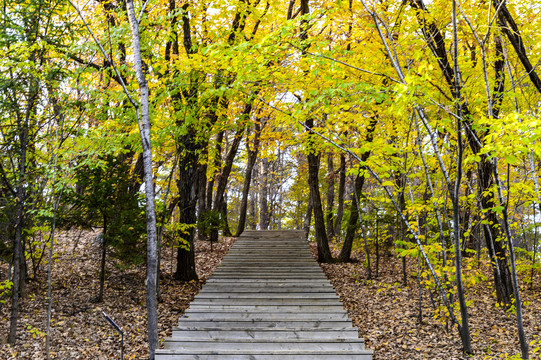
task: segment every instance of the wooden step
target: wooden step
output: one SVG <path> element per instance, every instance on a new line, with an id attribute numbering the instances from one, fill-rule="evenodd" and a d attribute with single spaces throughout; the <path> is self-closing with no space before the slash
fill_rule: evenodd
<path id="1" fill-rule="evenodd" d="M 351 321 L 335 320 L 330 321 L 318 320 L 307 320 L 297 321 L 293 320 L 289 321 L 284 317 L 280 320 L 260 321 L 257 322 L 249 320 L 243 321 L 239 319 L 232 321 L 215 322 L 211 321 L 197 321 L 193 322 L 188 319 L 180 319 L 178 326 L 173 328 L 173 330 L 212 330 L 216 331 L 243 330 L 249 331 L 262 330 L 273 330 L 300 331 L 309 330 L 349 330 L 353 328 Z"/>
<path id="2" fill-rule="evenodd" d="M 358 338 L 358 331 L 354 329 L 336 293 L 313 257 L 303 231 L 246 231 L 237 241 L 221 264 L 204 286 L 173 330 L 172 337 L 163 341 L 164 348 L 157 351 L 156 360 L 175 360 L 194 359 L 225 360 L 235 359 L 288 360 L 342 360 L 349 359 L 372 360 L 372 351 L 364 349 L 364 340 Z"/>
<path id="3" fill-rule="evenodd" d="M 334 291 L 316 292 L 311 292 L 307 291 L 299 292 L 298 289 L 292 288 L 276 288 L 273 292 L 263 288 L 262 290 L 267 290 L 265 291 L 255 291 L 252 289 L 251 291 L 239 292 L 235 288 L 235 292 L 224 293 L 222 292 L 200 292 L 196 297 L 197 300 L 213 301 L 229 300 L 250 299 L 262 299 L 266 300 L 278 298 L 281 299 L 332 299 L 334 300 L 338 298 Z"/>
<path id="4" fill-rule="evenodd" d="M 348 321 L 347 311 L 335 311 L 322 314 L 292 312 L 288 313 L 278 312 L 234 312 L 230 311 L 226 312 L 212 311 L 213 312 L 193 310 L 187 310 L 181 318 L 181 321 L 207 321 L 218 322 L 244 320 L 245 321 L 274 321 L 278 320 L 301 321 L 317 321 Z"/>
<path id="5" fill-rule="evenodd" d="M 303 331 L 273 330 L 231 330 L 225 331 L 203 330 L 174 330 L 172 336 L 176 338 L 193 341 L 220 341 L 224 340 L 228 341 L 234 339 L 238 340 L 247 339 L 260 340 L 258 341 L 267 340 L 266 341 L 275 339 L 295 341 L 316 341 L 323 340 L 350 341 L 348 340 L 363 341 L 358 336 L 358 331 L 354 328 L 347 330 L 307 330 Z"/>
<path id="6" fill-rule="evenodd" d="M 225 342 L 205 341 L 184 341 L 177 338 L 172 339 L 166 339 L 164 342 L 164 349 L 170 349 L 181 350 L 187 352 L 203 351 L 208 354 L 216 354 L 214 353 L 229 354 L 241 353 L 250 354 L 264 353 L 285 354 L 297 353 L 304 354 L 312 352 L 319 353 L 323 351 L 334 353 L 335 352 L 344 352 L 364 350 L 364 342 L 360 341 L 336 342 L 325 342 L 321 341 L 307 342 L 289 342 L 291 341 L 280 342 L 275 339 L 274 341 L 259 341 L 255 340 L 250 342 L 224 341 Z"/>

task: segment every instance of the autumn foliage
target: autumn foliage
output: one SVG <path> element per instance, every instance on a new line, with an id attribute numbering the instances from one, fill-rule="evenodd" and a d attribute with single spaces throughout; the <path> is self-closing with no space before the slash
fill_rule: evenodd
<path id="1" fill-rule="evenodd" d="M 55 273 L 55 230 L 97 229 L 100 234 L 102 284 L 97 300 L 107 293 L 106 259 L 113 253 L 123 271 L 142 261 L 160 272 L 160 243 L 171 243 L 176 259 L 171 276 L 182 282 L 199 281 L 194 241 L 241 234 L 244 228 L 302 228 L 317 245 L 317 259 L 332 266 L 363 257 L 363 280 L 373 283 L 389 264 L 385 256 L 396 258 L 403 286 L 415 286 L 431 295 L 430 317 L 447 325 L 464 353 L 478 352 L 478 331 L 467 322 L 480 316 L 471 310 L 472 300 L 480 290 L 499 311 L 514 314 L 516 348 L 524 358 L 537 356 L 536 347 L 528 348 L 538 330 L 528 319 L 529 303 L 520 296 L 525 289 L 538 287 L 541 266 L 538 222 L 541 210 L 539 182 L 541 81 L 538 66 L 541 56 L 541 1 L 454 1 L 288 0 L 148 1 L 136 3 L 112 0 L 84 2 L 56 2 L 48 0 L 6 1 L 0 21 L 0 288 L 3 315 L 10 324 L 6 340 L 13 345 L 26 329 L 18 328 L 19 306 L 46 290 L 47 286 L 27 289 L 29 282 Z M 147 300 L 164 299 L 159 287 L 149 287 Z M 30 332 L 49 334 L 50 318 Z M 146 218 L 148 239 L 143 235 Z"/>

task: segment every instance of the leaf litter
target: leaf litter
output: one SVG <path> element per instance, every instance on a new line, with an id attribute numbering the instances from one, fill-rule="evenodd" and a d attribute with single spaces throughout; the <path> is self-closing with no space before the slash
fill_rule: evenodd
<path id="1" fill-rule="evenodd" d="M 440 318 L 436 319 L 433 304 L 428 290 L 422 287 L 422 323 L 419 319 L 419 289 L 417 277 L 412 274 L 417 271 L 417 261 L 410 258 L 407 267 L 408 271 L 407 286 L 402 285 L 402 260 L 388 253 L 380 259 L 379 274 L 378 278 L 374 277 L 376 265 L 372 264 L 372 280 L 368 279 L 368 273 L 364 260 L 364 253 L 352 253 L 352 262 L 346 263 L 320 264 L 323 270 L 343 302 L 346 309 L 355 326 L 359 328 L 359 336 L 365 340 L 366 348 L 374 350 L 374 359 L 396 360 L 411 359 L 449 360 L 456 359 L 506 359 L 511 356 L 521 355 L 516 324 L 516 316 L 500 307 L 495 307 L 496 299 L 493 291 L 491 271 L 488 265 L 481 269 L 488 280 L 482 281 L 466 289 L 466 298 L 469 303 L 469 319 L 474 355 L 468 356 L 463 354 L 461 342 L 456 327 L 446 323 Z M 524 326 L 529 341 L 541 341 L 541 283 L 538 275 L 531 290 L 528 286 L 521 286 L 521 294 L 524 304 Z M 532 345 L 530 351 L 531 359 L 541 359 L 539 349 L 532 355 Z M 338 256 L 340 250 L 335 243 L 331 247 L 334 257 Z M 437 294 L 433 293 L 432 297 L 435 303 L 439 300 Z M 312 243 L 312 252 L 316 253 L 316 246 Z"/>
<path id="2" fill-rule="evenodd" d="M 89 231 L 81 234 L 72 231 L 60 235 L 55 249 L 56 255 L 53 268 L 53 297 L 50 346 L 52 359 L 104 359 L 120 358 L 121 337 L 105 319 L 103 312 L 110 316 L 124 332 L 124 359 L 148 359 L 146 310 L 146 265 L 140 264 L 121 271 L 117 260 L 108 257 L 103 303 L 93 302 L 99 290 L 99 265 L 101 248 L 94 240 L 96 234 Z M 191 301 L 221 261 L 234 242 L 235 238 L 221 238 L 219 242 L 214 244 L 212 253 L 209 242 L 195 240 L 195 252 L 199 281 L 183 282 L 172 279 L 175 264 L 176 252 L 169 247 L 162 247 L 161 280 L 161 291 L 163 302 L 158 304 L 158 331 L 160 340 L 171 335 L 172 329 Z M 45 343 L 47 300 L 47 285 L 46 260 L 36 278 L 27 283 L 27 293 L 20 303 L 18 333 L 18 341 L 13 347 L 6 342 L 9 329 L 10 301 L 1 307 L 0 338 L 0 359 L 25 359 L 40 360 L 46 358 Z"/>

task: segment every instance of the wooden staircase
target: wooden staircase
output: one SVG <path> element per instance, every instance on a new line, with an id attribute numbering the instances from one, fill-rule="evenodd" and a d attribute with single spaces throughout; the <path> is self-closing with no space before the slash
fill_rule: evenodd
<path id="1" fill-rule="evenodd" d="M 357 329 L 354 329 L 334 290 L 313 258 L 302 231 L 245 231 L 233 246 L 227 256 L 202 289 L 179 322 L 179 326 L 173 329 L 173 337 L 164 341 L 164 348 L 157 351 L 156 360 L 211 359 L 221 360 L 266 359 L 331 360 L 352 359 L 367 360 L 372 359 L 372 351 L 364 349 L 364 339 L 359 339 Z"/>

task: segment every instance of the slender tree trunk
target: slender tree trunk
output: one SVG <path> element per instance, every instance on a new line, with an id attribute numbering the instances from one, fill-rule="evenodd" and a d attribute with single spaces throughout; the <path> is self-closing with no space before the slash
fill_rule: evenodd
<path id="1" fill-rule="evenodd" d="M 353 242 L 358 229 L 360 218 L 359 219 L 360 210 L 358 207 L 360 202 L 360 198 L 365 180 L 364 174 L 356 176 L 353 186 L 353 199 L 350 206 L 350 216 L 346 230 L 346 234 L 339 257 L 339 261 L 346 262 L 350 260 Z M 370 143 L 372 142 L 378 118 L 374 115 L 371 119 L 366 129 L 365 142 Z M 361 154 L 361 160 L 363 163 L 367 161 L 370 155 L 370 151 Z"/>
<path id="2" fill-rule="evenodd" d="M 531 151 L 528 153 L 530 168 L 532 174 L 532 178 L 537 195 L 540 188 L 538 179 L 537 174 L 537 170 L 534 162 L 533 151 Z M 534 228 L 534 251 L 532 261 L 532 266 L 530 280 L 530 289 L 533 288 L 534 268 L 537 256 L 538 244 L 538 239 L 537 224 Z M 541 200 L 538 196 L 538 200 L 537 204 L 533 203 L 532 205 L 534 224 L 536 221 L 536 204 L 541 213 Z"/>
<path id="3" fill-rule="evenodd" d="M 307 207 L 304 219 L 303 227 L 305 234 L 305 238 L 308 239 L 311 223 L 312 219 L 313 209 L 312 201 L 310 196 L 309 194 L 308 200 Z"/>
<path id="4" fill-rule="evenodd" d="M 253 194 L 250 198 L 250 218 L 248 222 L 248 225 L 252 231 L 257 229 L 257 221 L 256 223 L 257 215 L 257 209 L 256 205 L 257 201 L 255 196 Z"/>
<path id="5" fill-rule="evenodd" d="M 256 162 L 260 144 L 260 139 L 261 127 L 260 122 L 256 119 L 255 125 L 254 138 L 254 142 L 251 148 L 247 139 L 247 145 L 248 157 L 246 170 L 245 175 L 245 179 L 243 187 L 241 204 L 240 209 L 239 220 L 237 230 L 235 236 L 237 237 L 241 235 L 245 228 L 247 211 L 248 199 L 249 192 L 251 184 L 253 170 Z"/>
<path id="6" fill-rule="evenodd" d="M 258 182 L 257 191 L 252 192 L 250 199 L 250 212 L 249 225 L 252 230 L 256 230 L 258 221 L 257 222 L 258 217 L 257 210 L 258 198 L 260 185 Z M 253 171 L 252 178 L 259 182 L 259 175 L 258 173 L 259 167 L 257 164 L 257 157 L 256 159 L 256 163 L 254 166 Z"/>
<path id="7" fill-rule="evenodd" d="M 398 199 L 398 204 L 399 208 L 397 218 L 400 219 L 403 214 L 406 207 L 405 195 L 404 190 L 405 184 L 405 180 L 403 174 L 396 174 L 396 185 L 400 190 L 397 195 Z M 402 257 L 402 276 L 403 286 L 407 286 L 408 281 L 407 272 L 407 264 L 406 257 Z M 400 238 L 401 242 L 407 241 L 405 236 L 404 225 L 400 221 Z"/>
<path id="8" fill-rule="evenodd" d="M 216 135 L 216 152 L 214 156 L 214 167 L 218 170 L 221 166 L 221 159 L 222 145 L 225 133 L 223 130 Z M 206 201 L 207 207 L 207 211 L 211 210 L 214 203 L 213 195 L 214 193 L 215 177 L 215 173 L 207 183 L 207 197 Z"/>
<path id="9" fill-rule="evenodd" d="M 53 260 L 54 248 L 56 229 L 56 222 L 62 189 L 60 194 L 57 198 L 55 189 L 56 187 L 56 171 L 58 151 L 54 156 L 53 166 L 52 185 L 53 216 L 52 223 L 48 255 L 47 276 L 47 309 L 46 332 L 46 342 L 45 346 L 46 358 L 48 360 L 50 359 L 50 334 L 52 311 L 52 305 L 53 301 L 52 296 L 52 282 Z M 63 126 L 64 119 L 61 114 L 62 120 L 58 122 Z M 55 110 L 56 115 L 58 116 L 58 112 Z M 60 137 L 62 137 L 61 133 Z"/>
<path id="10" fill-rule="evenodd" d="M 327 182 L 328 186 L 326 200 L 326 216 L 327 238 L 331 239 L 335 237 L 334 228 L 334 222 L 335 218 L 334 211 L 334 199 L 335 195 L 334 186 L 335 181 L 334 180 L 335 175 L 334 168 L 333 159 L 333 155 L 330 151 L 327 156 Z"/>
<path id="11" fill-rule="evenodd" d="M 12 299 L 10 319 L 10 328 L 8 338 L 8 342 L 12 345 L 16 343 L 19 306 L 19 302 L 24 284 L 23 268 L 25 260 L 24 256 L 23 239 L 23 232 L 26 222 L 25 206 L 27 198 L 26 184 L 27 180 L 27 154 L 29 130 L 29 121 L 34 111 L 34 100 L 31 100 L 27 108 L 25 119 L 17 117 L 17 125 L 19 132 L 19 141 L 20 151 L 18 167 L 18 183 L 16 189 L 16 203 L 15 226 L 13 245 L 13 271 L 12 286 L 11 290 L 12 294 Z"/>
<path id="12" fill-rule="evenodd" d="M 230 230 L 228 219 L 228 213 L 227 206 L 228 208 L 227 198 L 227 194 L 224 194 L 220 209 L 220 211 L 223 215 L 222 219 L 223 223 L 222 230 L 223 236 L 225 236 L 229 237 L 233 236 Z"/>
<path id="13" fill-rule="evenodd" d="M 438 224 L 439 236 L 442 249 L 441 254 L 443 268 L 447 267 L 447 242 L 446 237 L 444 232 L 443 223 L 441 217 L 441 213 L 437 202 L 437 198 L 432 181 L 430 175 L 430 170 L 427 163 L 424 155 L 422 142 L 419 128 L 418 123 L 418 119 L 419 118 L 415 117 L 415 125 L 417 132 L 417 141 L 419 149 L 419 154 L 422 160 L 427 185 L 430 192 L 428 195 L 432 198 L 433 204 L 435 211 L 436 219 Z M 447 273 L 448 272 L 444 271 L 444 280 L 447 284 L 448 278 Z M 403 240 L 403 227 L 403 223 L 401 223 L 401 240 Z"/>
<path id="14" fill-rule="evenodd" d="M 339 257 L 339 261 L 346 262 L 350 261 L 351 253 L 354 239 L 357 233 L 358 228 L 359 224 L 359 220 L 360 207 L 359 209 L 360 196 L 362 193 L 362 189 L 364 185 L 365 179 L 364 175 L 357 175 L 354 182 L 354 190 L 352 195 L 352 199 L 350 207 L 350 215 L 346 229 L 346 233 Z"/>
<path id="15" fill-rule="evenodd" d="M 260 178 L 260 207 L 259 230 L 268 230 L 270 221 L 269 217 L 268 196 L 268 159 L 264 158 L 261 161 L 261 170 L 259 174 Z"/>
<path id="16" fill-rule="evenodd" d="M 314 224 L 318 253 L 318 262 L 330 262 L 333 260 L 331 255 L 327 236 L 325 228 L 325 220 L 321 201 L 321 197 L 319 189 L 319 155 L 314 144 L 314 134 L 310 131 L 314 126 L 314 121 L 311 117 L 306 120 L 305 125 L 308 132 L 307 148 L 308 172 L 308 183 L 310 191 L 310 200 L 312 204 L 312 210 L 314 217 Z M 299 38 L 302 42 L 303 57 L 307 54 L 304 52 L 308 49 L 309 45 L 306 41 L 308 38 L 309 23 L 307 18 L 303 17 L 300 24 L 300 31 Z M 300 0 L 300 15 L 309 15 L 309 0 Z"/>
<path id="17" fill-rule="evenodd" d="M 161 263 L 162 245 L 163 233 L 165 225 L 170 219 L 175 207 L 176 201 L 174 198 L 168 206 L 167 202 L 169 197 L 171 186 L 178 161 L 178 157 L 175 155 L 175 162 L 168 177 L 167 187 L 163 198 L 164 208 L 162 217 L 159 222 L 160 225 L 158 226 L 157 231 L 157 278 L 156 287 L 157 299 L 159 303 L 163 303 L 163 299 L 161 293 L 161 288 L 159 280 L 161 276 Z"/>
<path id="18" fill-rule="evenodd" d="M 335 227 L 334 232 L 337 237 L 341 237 L 341 226 L 343 215 L 344 209 L 344 205 L 346 177 L 346 158 L 344 154 L 341 154 L 340 157 L 339 180 L 338 199 L 338 205 L 335 222 Z"/>
<path id="19" fill-rule="evenodd" d="M 198 169 L 198 176 L 197 197 L 198 201 L 197 206 L 197 215 L 199 220 L 201 221 L 203 216 L 207 209 L 206 199 L 207 179 L 207 164 L 205 163 L 203 164 L 199 164 Z M 203 232 L 198 229 L 198 238 L 203 240 L 206 236 Z"/>
<path id="20" fill-rule="evenodd" d="M 376 214 L 376 218 L 375 222 L 376 228 L 376 233 L 374 241 L 375 241 L 376 259 L 376 268 L 375 277 L 378 278 L 379 276 L 379 264 L 380 260 L 379 247 L 379 219 L 377 213 Z"/>
<path id="21" fill-rule="evenodd" d="M 370 281 L 372 278 L 371 259 L 370 252 L 368 244 L 368 236 L 366 232 L 365 225 L 364 227 L 363 222 L 361 219 L 360 224 L 360 225 L 364 242 L 364 247 L 367 264 L 368 278 Z M 358 214 L 359 218 L 361 218 L 360 214 L 359 216 Z M 359 209 L 359 206 L 356 207 Z"/>
<path id="22" fill-rule="evenodd" d="M 421 256 L 419 256 L 418 261 L 418 305 L 419 309 L 418 314 L 418 318 L 419 324 L 422 324 L 423 322 L 422 300 L 422 282 L 421 280 L 422 260 Z"/>
<path id="23" fill-rule="evenodd" d="M 12 290 L 12 299 L 10 321 L 10 329 L 8 339 L 9 344 L 15 344 L 16 340 L 19 307 L 20 283 L 20 273 L 22 253 L 23 253 L 22 246 L 22 229 L 24 222 L 23 218 L 24 216 L 24 198 L 25 190 L 22 184 L 17 188 L 18 199 L 16 209 L 16 222 L 14 238 L 13 267 Z"/>
<path id="24" fill-rule="evenodd" d="M 246 126 L 243 122 L 242 124 L 239 124 L 240 128 L 235 134 L 230 148 L 226 155 L 223 168 L 218 178 L 218 180 L 215 199 L 213 209 L 219 212 L 224 223 L 223 232 L 224 236 L 231 236 L 231 235 L 227 221 L 227 207 L 224 196 L 228 181 L 230 175 L 234 160 L 238 151 Z M 252 110 L 252 102 L 246 105 L 241 117 L 249 116 Z M 218 229 L 213 229 L 212 232 L 211 238 L 217 240 L 217 235 Z"/>
<path id="25" fill-rule="evenodd" d="M 103 228 L 101 248 L 102 252 L 101 253 L 100 279 L 99 288 L 99 293 L 97 298 L 97 302 L 103 302 L 104 285 L 105 279 L 105 271 L 106 259 L 107 243 L 108 233 L 107 235 L 108 228 L 108 224 L 107 217 L 104 217 L 103 222 Z"/>
<path id="26" fill-rule="evenodd" d="M 157 298 L 156 294 L 157 282 L 157 239 L 155 205 L 155 198 L 153 180 L 153 170 L 151 146 L 150 120 L 149 113 L 149 92 L 148 85 L 143 70 L 139 34 L 139 25 L 135 15 L 133 0 L 127 0 L 126 4 L 128 16 L 131 28 L 132 38 L 132 44 L 136 76 L 140 92 L 140 115 L 138 106 L 136 111 L 139 122 L 139 129 L 141 137 L 143 152 L 146 207 L 147 233 L 147 294 L 146 298 L 147 306 L 147 310 L 149 349 L 149 359 L 153 360 L 155 356 L 155 352 L 158 346 L 157 315 Z"/>
<path id="27" fill-rule="evenodd" d="M 310 191 L 310 197 L 313 208 L 315 235 L 318 249 L 318 262 L 328 263 L 332 261 L 327 235 L 325 229 L 325 222 L 319 188 L 319 156 L 315 154 L 315 150 L 311 144 L 310 144 L 307 157 L 308 159 L 308 183 Z M 313 127 L 313 119 L 307 119 L 306 125 L 309 130 Z M 310 133 L 310 137 L 314 136 Z"/>
<path id="28" fill-rule="evenodd" d="M 516 313 L 518 335 L 521 348 L 522 359 L 529 359 L 529 346 L 525 335 L 523 323 L 522 302 L 521 298 L 516 266 L 514 246 L 513 243 L 513 238 L 511 235 L 508 216 L 508 201 L 503 198 L 502 186 L 499 178 L 497 160 L 495 157 L 494 162 L 495 162 L 494 167 L 495 171 L 494 176 L 497 185 L 498 197 L 500 204 L 504 205 L 504 208 L 502 212 L 503 218 L 503 227 L 506 238 L 509 251 L 509 256 L 512 273 L 514 297 L 514 302 Z M 507 168 L 507 178 L 509 182 L 509 173 L 510 166 L 508 163 Z M 509 190 L 509 183 L 507 187 Z"/>
<path id="29" fill-rule="evenodd" d="M 529 59 L 519 30 L 511 14 L 508 9 L 505 1 L 493 0 L 493 4 L 498 11 L 499 20 L 501 25 L 500 28 L 510 41 L 526 71 L 526 73 L 537 90 L 541 93 L 541 80 L 536 72 Z"/>
<path id="30" fill-rule="evenodd" d="M 529 289 L 532 290 L 534 282 L 533 283 L 534 278 L 535 266 L 537 257 L 538 243 L 538 237 L 537 224 L 533 229 L 534 233 L 533 246 L 534 250 L 533 251 L 532 261 L 530 273 L 530 284 Z M 532 204 L 533 210 L 533 216 L 534 222 L 535 224 L 536 214 L 536 209 L 535 204 Z"/>

